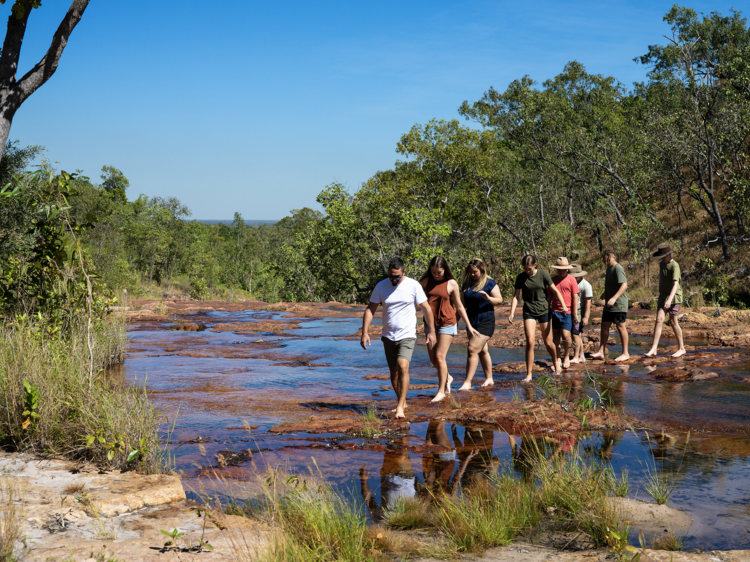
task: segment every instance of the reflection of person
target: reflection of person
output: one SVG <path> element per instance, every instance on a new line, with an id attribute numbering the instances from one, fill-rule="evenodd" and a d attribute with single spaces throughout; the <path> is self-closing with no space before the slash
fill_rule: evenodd
<path id="1" fill-rule="evenodd" d="M 467 327 L 470 326 L 479 334 L 475 335 L 470 331 L 467 352 L 466 378 L 459 390 L 470 390 L 472 380 L 476 371 L 477 366 L 480 361 L 485 375 L 485 381 L 481 387 L 494 385 L 492 370 L 492 363 L 488 343 L 495 331 L 495 318 L 494 307 L 500 305 L 503 301 L 499 288 L 494 280 L 487 275 L 485 263 L 479 259 L 473 259 L 469 263 L 464 272 L 462 280 L 462 296 L 470 323 Z"/>
<path id="2" fill-rule="evenodd" d="M 593 297 L 593 290 L 591 284 L 583 278 L 587 273 L 577 264 L 572 264 L 573 268 L 570 273 L 577 281 L 579 290 L 578 313 L 577 317 L 579 321 L 578 325 L 574 325 L 571 333 L 573 337 L 575 348 L 571 363 L 579 363 L 585 361 L 582 336 L 585 328 L 588 325 L 591 308 L 591 301 Z"/>
<path id="3" fill-rule="evenodd" d="M 363 324 L 361 340 L 361 346 L 366 350 L 370 344 L 369 327 L 378 305 L 383 305 L 382 329 L 382 341 L 390 372 L 391 383 L 397 395 L 398 403 L 395 412 L 397 418 L 405 418 L 406 397 L 409 387 L 409 365 L 416 340 L 416 323 L 415 306 L 421 307 L 428 328 L 427 341 L 428 346 L 434 346 L 436 341 L 432 311 L 422 288 L 416 280 L 406 277 L 403 262 L 398 258 L 393 258 L 389 264 L 388 278 L 378 283 L 372 293 L 369 304 L 363 316 Z"/>
<path id="4" fill-rule="evenodd" d="M 360 468 L 360 481 L 363 500 L 368 507 L 374 521 L 380 521 L 383 517 L 383 510 L 390 508 L 401 498 L 410 498 L 416 496 L 416 479 L 408 452 L 409 436 L 402 438 L 401 447 L 397 448 L 388 448 L 384 454 L 381 472 L 381 505 L 378 506 L 367 481 L 369 473 L 364 465 Z"/>
<path id="5" fill-rule="evenodd" d="M 569 275 L 569 271 L 572 267 L 566 257 L 560 257 L 553 268 L 558 274 L 551 279 L 558 291 L 550 294 L 551 298 L 550 304 L 553 339 L 555 350 L 559 353 L 561 340 L 563 345 L 562 364 L 562 369 L 568 369 L 570 365 L 571 332 L 574 325 L 578 323 L 579 286 L 573 277 Z M 558 298 L 557 294 L 562 295 L 562 301 Z"/>
<path id="6" fill-rule="evenodd" d="M 429 422 L 425 438 L 426 442 L 446 448 L 450 449 L 449 451 L 432 454 L 423 454 L 423 467 L 424 483 L 427 488 L 434 491 L 438 485 L 445 491 L 449 491 L 450 485 L 450 480 L 455 468 L 456 463 L 458 459 L 457 453 L 448 436 L 445 427 L 445 422 L 440 422 L 433 420 Z"/>
<path id="7" fill-rule="evenodd" d="M 605 289 L 602 297 L 605 301 L 604 310 L 602 316 L 599 350 L 590 357 L 604 359 L 611 325 L 615 324 L 622 343 L 622 354 L 615 359 L 616 362 L 625 361 L 630 358 L 628 351 L 628 332 L 625 324 L 628 310 L 627 279 L 623 267 L 617 262 L 615 251 L 608 249 L 602 253 L 602 259 L 606 268 L 605 279 Z"/>
<path id="8" fill-rule="evenodd" d="M 465 477 L 466 483 L 469 483 L 474 475 L 491 472 L 496 468 L 493 460 L 494 438 L 494 431 L 473 426 L 466 426 L 462 445 L 455 425 L 451 425 L 454 442 L 459 449 L 458 456 L 461 462 L 458 476 L 454 479 L 454 483 L 460 482 Z"/>
<path id="9" fill-rule="evenodd" d="M 448 372 L 446 357 L 453 338 L 457 333 L 457 318 L 451 300 L 455 303 L 458 314 L 464 321 L 472 338 L 479 337 L 479 332 L 472 328 L 460 297 L 460 290 L 447 262 L 442 256 L 436 256 L 431 261 L 428 269 L 419 281 L 425 292 L 432 311 L 437 332 L 437 345 L 428 347 L 428 353 L 431 361 L 438 371 L 439 384 L 438 391 L 432 402 L 438 402 L 444 399 L 446 393 L 450 394 L 452 378 Z"/>
<path id="10" fill-rule="evenodd" d="M 559 364 L 556 350 L 553 345 L 552 334 L 549 324 L 549 304 L 547 298 L 548 290 L 555 294 L 561 304 L 562 311 L 567 313 L 568 309 L 562 296 L 553 282 L 548 273 L 538 268 L 536 258 L 531 255 L 525 255 L 521 261 L 523 271 L 517 277 L 515 283 L 515 292 L 512 300 L 509 321 L 512 325 L 519 298 L 523 297 L 523 318 L 526 341 L 526 361 L 527 375 L 523 382 L 531 382 L 534 359 L 534 349 L 536 341 L 536 325 L 539 324 L 544 343 L 551 357 L 556 375 L 561 375 L 561 368 Z"/>
<path id="11" fill-rule="evenodd" d="M 660 244 L 652 257 L 660 260 L 659 287 L 659 295 L 657 313 L 654 329 L 654 337 L 653 344 L 646 356 L 651 357 L 656 355 L 659 341 L 666 315 L 670 315 L 670 322 L 678 344 L 678 350 L 672 355 L 673 359 L 686 354 L 682 331 L 678 321 L 678 317 L 683 299 L 681 284 L 681 273 L 679 264 L 672 257 L 673 250 L 666 244 Z"/>

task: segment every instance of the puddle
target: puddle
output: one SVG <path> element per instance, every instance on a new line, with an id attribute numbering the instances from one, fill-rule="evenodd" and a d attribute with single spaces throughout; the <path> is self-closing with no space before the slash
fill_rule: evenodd
<path id="1" fill-rule="evenodd" d="M 203 323 L 208 329 L 200 332 L 171 331 L 144 324 L 130 324 L 131 348 L 125 363 L 110 375 L 147 384 L 155 404 L 176 423 L 173 436 L 176 467 L 184 473 L 186 488 L 196 490 L 209 483 L 206 467 L 211 466 L 223 477 L 248 492 L 256 467 L 281 466 L 293 471 L 306 471 L 315 464 L 330 483 L 359 502 L 373 520 L 381 516 L 383 507 L 400 495 L 423 494 L 437 486 L 450 490 L 481 472 L 511 467 L 523 478 L 523 454 L 534 442 L 515 435 L 516 448 L 500 428 L 475 424 L 464 426 L 442 422 L 412 423 L 407 436 L 372 441 L 341 435 L 273 435 L 267 429 L 285 422 L 303 422 L 312 416 L 358 416 L 371 407 L 384 412 L 396 405 L 392 391 L 381 389 L 387 370 L 380 340 L 373 336 L 371 348 L 364 352 L 352 336 L 362 325 L 350 306 L 318 306 L 316 318 L 269 310 L 213 311 L 179 315 L 173 322 Z M 641 485 L 649 468 L 673 475 L 678 484 L 669 505 L 689 511 L 695 522 L 685 542 L 685 548 L 736 549 L 749 547 L 750 511 L 750 436 L 750 385 L 738 382 L 748 372 L 745 356 L 724 361 L 739 351 L 704 347 L 678 362 L 680 366 L 712 362 L 719 366 L 701 367 L 717 373 L 717 379 L 694 382 L 656 381 L 651 374 L 659 365 L 630 364 L 606 367 L 600 378 L 608 384 L 613 405 L 650 426 L 650 431 L 598 432 L 560 439 L 549 454 L 567 454 L 576 449 L 592 462 L 611 462 L 617 471 L 628 469 L 632 498 L 651 500 Z M 519 384 L 523 375 L 495 373 L 496 387 L 470 394 L 502 402 L 530 400 L 535 391 Z M 415 347 L 410 373 L 412 385 L 435 385 L 436 375 L 423 344 Z M 572 403 L 595 393 L 580 369 L 562 379 L 567 397 Z M 465 361 L 465 345 L 453 344 L 447 358 L 455 389 L 462 383 Z M 524 349 L 491 349 L 493 364 L 524 361 Z M 434 396 L 435 389 L 411 390 L 408 398 Z M 631 339 L 631 354 L 643 354 L 642 338 Z M 216 331 L 216 326 L 241 325 L 242 331 Z M 601 362 L 588 363 L 593 372 L 602 372 Z M 536 359 L 547 360 L 546 351 L 537 349 Z M 610 349 L 619 350 L 619 341 L 612 337 Z M 243 419 L 256 428 L 249 432 L 243 428 Z M 480 367 L 474 383 L 484 382 Z M 253 323 L 265 329 L 250 332 Z M 663 347 L 675 344 L 662 339 Z"/>

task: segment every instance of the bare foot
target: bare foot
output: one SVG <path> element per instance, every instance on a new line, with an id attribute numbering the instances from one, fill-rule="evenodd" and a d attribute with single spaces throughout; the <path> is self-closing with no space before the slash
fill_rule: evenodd
<path id="1" fill-rule="evenodd" d="M 431 401 L 431 403 L 436 403 L 441 401 L 445 398 L 445 394 L 443 392 L 439 392 Z"/>
<path id="2" fill-rule="evenodd" d="M 398 412 L 398 408 L 391 410 L 391 413 L 396 413 Z M 403 409 L 408 408 L 408 404 L 407 403 L 404 407 L 405 408 Z"/>
<path id="3" fill-rule="evenodd" d="M 405 414 L 403 410 L 404 409 L 398 408 L 396 409 L 395 418 L 398 419 L 403 419 L 405 418 Z"/>
<path id="4" fill-rule="evenodd" d="M 657 351 L 656 349 L 652 349 L 643 356 L 648 357 L 654 357 L 657 355 Z"/>
<path id="5" fill-rule="evenodd" d="M 483 388 L 487 387 L 494 386 L 494 380 L 492 379 L 486 379 L 484 383 L 480 386 Z"/>
<path id="6" fill-rule="evenodd" d="M 528 374 L 526 378 L 521 381 L 523 383 L 528 383 L 532 381 L 532 375 L 530 374 Z"/>
<path id="7" fill-rule="evenodd" d="M 621 362 L 626 361 L 630 359 L 630 355 L 625 353 L 614 359 L 614 362 Z"/>
<path id="8" fill-rule="evenodd" d="M 570 366 L 571 361 L 567 358 L 566 359 L 563 363 L 562 368 L 563 369 L 565 370 L 569 368 Z"/>
<path id="9" fill-rule="evenodd" d="M 686 350 L 683 348 L 679 349 L 670 357 L 676 358 L 680 357 L 686 354 Z"/>
<path id="10" fill-rule="evenodd" d="M 604 359 L 605 357 L 603 352 L 598 352 L 590 355 L 590 359 Z"/>
<path id="11" fill-rule="evenodd" d="M 466 391 L 471 390 L 471 383 L 469 383 L 465 382 L 458 390 L 459 391 Z"/>
<path id="12" fill-rule="evenodd" d="M 577 357 L 576 357 L 570 360 L 571 365 L 572 364 L 576 364 L 581 363 L 582 360 Z"/>
<path id="13" fill-rule="evenodd" d="M 452 376 L 448 375 L 448 377 L 446 387 L 446 394 L 450 394 L 451 392 L 451 385 L 453 381 L 454 380 Z"/>

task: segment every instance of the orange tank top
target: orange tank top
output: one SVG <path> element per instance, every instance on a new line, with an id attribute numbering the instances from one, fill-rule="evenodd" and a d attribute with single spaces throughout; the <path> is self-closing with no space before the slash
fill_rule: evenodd
<path id="1" fill-rule="evenodd" d="M 454 325 L 457 323 L 457 318 L 447 290 L 448 280 L 437 282 L 430 277 L 427 282 L 425 292 L 434 317 L 436 328 Z"/>

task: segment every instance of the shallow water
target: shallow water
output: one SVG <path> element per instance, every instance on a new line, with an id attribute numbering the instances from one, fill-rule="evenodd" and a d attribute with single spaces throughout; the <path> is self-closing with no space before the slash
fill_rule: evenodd
<path id="1" fill-rule="evenodd" d="M 195 490 L 210 485 L 201 468 L 213 463 L 218 453 L 253 451 L 252 464 L 246 454 L 237 465 L 217 471 L 234 483 L 252 479 L 253 467 L 278 466 L 303 471 L 316 464 L 326 479 L 361 503 L 369 490 L 373 498 L 364 508 L 374 519 L 392 498 L 439 484 L 448 489 L 491 465 L 513 467 L 514 453 L 507 434 L 490 427 L 464 427 L 438 422 L 412 424 L 409 437 L 398 443 L 383 441 L 370 442 L 339 435 L 272 435 L 267 429 L 284 421 L 298 421 L 348 408 L 393 408 L 394 392 L 380 389 L 387 381 L 363 379 L 366 374 L 388 374 L 380 340 L 374 337 L 369 350 L 361 350 L 358 341 L 339 339 L 353 334 L 362 326 L 359 318 L 337 318 L 302 320 L 299 328 L 277 333 L 214 332 L 211 324 L 294 318 L 290 315 L 260 311 L 203 313 L 200 317 L 210 329 L 202 332 L 182 332 L 159 329 L 130 331 L 131 349 L 119 374 L 128 381 L 145 381 L 156 404 L 176 423 L 172 437 L 177 468 L 185 473 L 185 485 Z M 642 364 L 622 367 L 622 379 L 612 387 L 613 402 L 628 414 L 650 424 L 657 433 L 642 431 L 581 435 L 578 441 L 564 441 L 558 452 L 564 455 L 575 448 L 593 462 L 611 462 L 617 471 L 628 469 L 632 497 L 650 500 L 642 485 L 647 471 L 656 470 L 673 475 L 678 484 L 669 505 L 689 511 L 695 522 L 685 542 L 686 548 L 719 549 L 748 548 L 750 539 L 750 472 L 747 465 L 750 452 L 750 385 L 722 380 L 680 383 L 653 382 Z M 417 345 L 411 365 L 411 384 L 434 384 L 437 380 L 424 346 Z M 466 348 L 455 344 L 447 357 L 456 390 L 463 376 Z M 505 385 L 489 392 L 499 401 L 524 399 L 529 391 L 522 387 Z M 519 349 L 491 349 L 493 363 L 524 360 L 524 350 Z M 591 393 L 591 387 L 572 380 L 570 384 L 574 397 Z M 441 453 L 419 452 L 426 442 L 444 446 Z M 711 368 L 719 374 L 748 370 L 744 367 Z M 432 396 L 435 389 L 410 391 L 409 396 Z M 521 376 L 495 374 L 495 381 L 520 380 Z M 515 437 L 521 451 L 534 443 Z M 631 353 L 640 351 L 637 338 L 632 338 Z M 243 428 L 243 420 L 259 427 L 249 432 Z M 545 350 L 536 350 L 537 359 L 547 359 Z M 661 438 L 660 428 L 667 427 L 671 435 Z M 474 383 L 484 381 L 480 368 Z"/>

